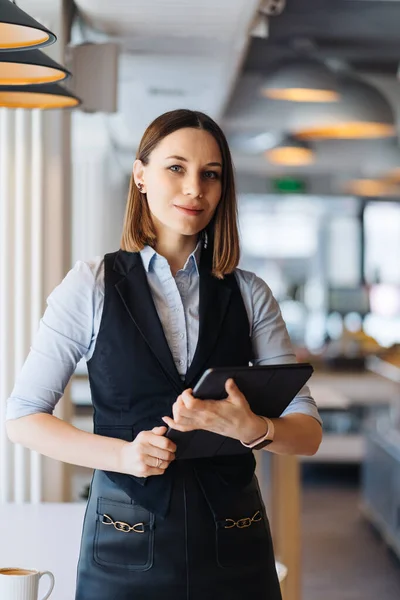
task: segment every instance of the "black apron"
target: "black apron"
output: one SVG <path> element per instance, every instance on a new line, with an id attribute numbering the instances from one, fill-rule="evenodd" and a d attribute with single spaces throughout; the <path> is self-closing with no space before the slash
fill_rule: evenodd
<path id="1" fill-rule="evenodd" d="M 174 461 L 162 476 L 154 476 L 146 479 L 118 473 L 95 471 L 93 478 L 84 523 L 78 570 L 76 600 L 155 600 L 161 598 L 179 600 L 222 599 L 239 600 L 252 593 L 269 600 L 282 600 L 276 571 L 270 529 L 254 472 L 255 458 L 250 454 L 208 459 Z M 248 364 L 252 356 L 248 318 L 234 274 L 217 281 L 210 273 L 210 257 L 203 249 L 200 266 L 199 341 L 185 380 L 181 380 L 175 366 L 153 302 L 140 254 L 120 251 L 105 257 L 105 295 L 102 319 L 92 359 L 87 363 L 95 414 L 94 425 L 95 433 L 131 441 L 141 431 L 163 424 L 160 417 L 171 412 L 172 404 L 184 388 L 193 387 L 204 370 L 210 366 L 239 366 Z"/>

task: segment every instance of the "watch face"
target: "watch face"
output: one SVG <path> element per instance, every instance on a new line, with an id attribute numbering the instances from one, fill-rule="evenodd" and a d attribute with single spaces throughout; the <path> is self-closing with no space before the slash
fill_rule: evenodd
<path id="1" fill-rule="evenodd" d="M 252 448 L 254 450 L 262 449 L 263 448 L 267 446 L 273 442 L 273 440 L 265 439 L 267 440 L 264 440 Z"/>

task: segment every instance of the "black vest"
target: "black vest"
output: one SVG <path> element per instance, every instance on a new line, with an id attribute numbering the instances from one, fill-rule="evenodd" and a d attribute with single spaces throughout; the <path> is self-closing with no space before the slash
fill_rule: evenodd
<path id="1" fill-rule="evenodd" d="M 200 263 L 199 314 L 199 339 L 192 362 L 183 382 L 177 370 L 155 307 L 140 254 L 120 250 L 104 257 L 105 296 L 102 318 L 93 356 L 88 363 L 88 368 L 94 411 L 94 433 L 132 441 L 140 431 L 164 424 L 160 417 L 172 414 L 172 405 L 183 390 L 194 386 L 206 368 L 222 366 L 246 366 L 251 359 L 251 341 L 247 314 L 235 275 L 231 274 L 220 280 L 211 275 L 211 253 L 203 248 Z M 167 515 L 176 462 L 172 462 L 162 476 L 143 478 L 107 471 L 107 476 L 137 502 L 149 510 L 163 516 Z M 227 456 L 210 459 L 196 459 L 192 461 L 204 492 L 210 501 L 215 492 L 208 478 L 211 473 L 228 485 L 240 488 L 251 480 L 256 465 L 252 452 L 244 455 Z"/>

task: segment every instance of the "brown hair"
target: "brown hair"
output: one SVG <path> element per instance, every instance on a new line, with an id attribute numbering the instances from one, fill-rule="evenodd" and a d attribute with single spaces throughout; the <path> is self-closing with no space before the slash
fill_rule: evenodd
<path id="1" fill-rule="evenodd" d="M 212 119 L 202 112 L 180 109 L 162 114 L 151 123 L 146 130 L 140 143 L 136 158 L 140 160 L 144 165 L 148 164 L 150 155 L 153 150 L 161 140 L 173 132 L 183 128 L 193 128 L 205 130 L 211 134 L 218 144 L 222 158 L 222 185 L 221 198 L 214 215 L 206 230 L 208 237 L 208 242 L 213 252 L 212 271 L 214 276 L 221 279 L 236 268 L 240 257 L 240 248 L 237 221 L 237 204 L 232 159 L 226 138 L 220 127 Z M 121 241 L 121 249 L 131 252 L 139 252 L 146 245 L 154 246 L 156 242 L 156 235 L 146 197 L 137 187 L 132 173 L 130 184 Z"/>

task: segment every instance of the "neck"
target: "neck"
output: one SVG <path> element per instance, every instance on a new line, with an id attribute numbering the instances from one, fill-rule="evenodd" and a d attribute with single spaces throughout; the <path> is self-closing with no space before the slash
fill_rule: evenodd
<path id="1" fill-rule="evenodd" d="M 198 235 L 190 236 L 185 236 L 157 235 L 157 242 L 155 246 L 157 253 L 166 258 L 170 266 L 172 274 L 175 276 L 178 271 L 183 268 L 187 260 L 187 259 L 196 247 L 198 240 Z"/>

